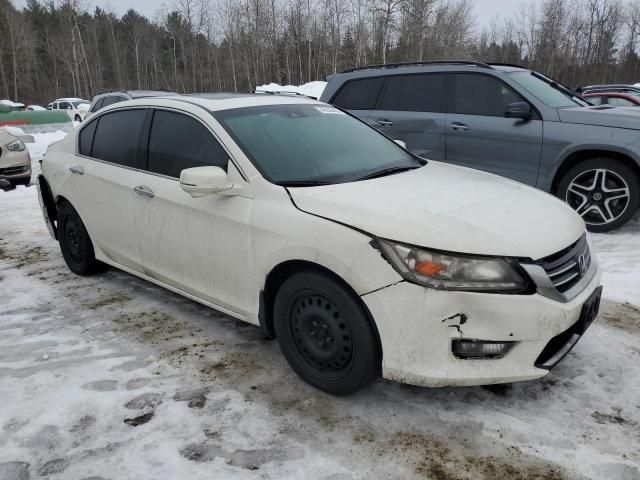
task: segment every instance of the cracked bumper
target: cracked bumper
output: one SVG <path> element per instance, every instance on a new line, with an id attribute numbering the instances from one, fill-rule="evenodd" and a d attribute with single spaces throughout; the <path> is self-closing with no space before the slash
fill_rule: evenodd
<path id="1" fill-rule="evenodd" d="M 578 321 L 583 305 L 601 282 L 599 269 L 584 290 L 565 304 L 538 294 L 528 295 L 507 295 L 443 291 L 425 288 L 405 281 L 363 296 L 363 300 L 373 316 L 380 334 L 383 352 L 383 377 L 401 382 L 423 386 L 454 386 L 506 383 L 543 377 L 548 371 L 534 366 L 535 361 L 552 338 L 566 330 Z M 516 342 L 513 348 L 502 358 L 473 360 L 456 358 L 452 353 L 451 342 L 460 338 L 490 341 L 503 341 Z M 454 317 L 461 312 L 467 316 L 466 322 L 462 325 Z"/>

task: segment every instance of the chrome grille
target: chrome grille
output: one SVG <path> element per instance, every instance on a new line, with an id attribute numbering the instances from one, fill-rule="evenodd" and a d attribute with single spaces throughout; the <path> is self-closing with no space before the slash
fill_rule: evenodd
<path id="1" fill-rule="evenodd" d="M 588 271 L 591 264 L 591 255 L 585 234 L 576 243 L 564 250 L 542 260 L 538 264 L 544 269 L 555 288 L 559 291 L 563 293 L 569 290 L 579 282 Z"/>

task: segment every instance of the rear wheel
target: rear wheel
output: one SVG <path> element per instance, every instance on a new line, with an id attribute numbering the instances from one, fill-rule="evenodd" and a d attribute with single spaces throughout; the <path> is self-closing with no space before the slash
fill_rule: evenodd
<path id="1" fill-rule="evenodd" d="M 80 123 L 81 121 L 82 123 L 82 120 L 80 116 L 76 114 L 75 117 L 74 121 L 75 119 L 75 121 Z"/>
<path id="2" fill-rule="evenodd" d="M 304 380 L 317 388 L 333 394 L 342 395 L 351 393 L 367 385 L 379 375 L 381 357 L 375 332 L 359 298 L 327 274 L 309 271 L 295 274 L 284 282 L 277 294 L 274 307 L 274 326 L 279 343 L 286 359 L 296 373 Z"/>
<path id="3" fill-rule="evenodd" d="M 66 263 L 73 272 L 79 275 L 88 275 L 99 271 L 103 269 L 104 265 L 96 259 L 92 243 L 84 225 L 77 212 L 70 203 L 63 201 L 58 208 L 57 225 L 58 237 L 61 250 Z"/>
<path id="4" fill-rule="evenodd" d="M 613 230 L 621 226 L 634 216 L 640 204 L 640 188 L 637 175 L 633 170 L 618 160 L 607 158 L 594 158 L 578 164 L 566 173 L 559 184 L 558 196 L 569 204 L 577 213 L 581 215 L 589 230 L 595 232 L 605 232 Z"/>

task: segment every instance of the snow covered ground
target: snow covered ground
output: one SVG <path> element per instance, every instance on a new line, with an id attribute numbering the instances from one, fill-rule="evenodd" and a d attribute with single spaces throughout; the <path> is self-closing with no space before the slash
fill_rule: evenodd
<path id="1" fill-rule="evenodd" d="M 164 479 L 297 478 L 330 480 L 399 478 L 466 479 L 579 479 L 638 480 L 640 474 L 640 216 L 618 233 L 592 236 L 604 272 L 605 299 L 601 316 L 565 361 L 544 379 L 505 386 L 437 389 L 415 388 L 381 380 L 356 395 L 344 398 L 330 397 L 302 383 L 285 363 L 276 343 L 264 340 L 258 328 L 237 321 L 114 269 L 89 278 L 76 277 L 66 268 L 56 243 L 49 238 L 39 211 L 34 186 L 0 194 L 0 479 Z M 29 145 L 35 168 L 48 142 L 61 138 L 64 133 L 35 135 L 36 143 Z"/>

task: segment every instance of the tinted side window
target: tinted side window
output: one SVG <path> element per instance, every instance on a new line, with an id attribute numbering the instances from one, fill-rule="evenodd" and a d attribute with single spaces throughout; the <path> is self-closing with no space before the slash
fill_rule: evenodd
<path id="1" fill-rule="evenodd" d="M 606 101 L 606 97 L 599 96 L 596 96 L 592 97 L 588 97 L 585 99 L 594 105 L 601 105 L 607 103 Z"/>
<path id="2" fill-rule="evenodd" d="M 353 80 L 346 83 L 340 90 L 332 103 L 344 109 L 361 110 L 369 110 L 375 107 L 377 96 L 383 82 L 383 78 L 368 78 L 370 79 Z"/>
<path id="3" fill-rule="evenodd" d="M 143 130 L 147 109 L 137 109 L 113 112 L 100 116 L 97 128 L 94 138 L 92 152 L 92 157 L 130 167 L 137 168 L 138 147 Z"/>
<path id="4" fill-rule="evenodd" d="M 101 97 L 103 98 L 98 99 L 94 105 L 91 109 L 91 112 L 94 113 L 100 109 L 102 108 L 105 97 Z"/>
<path id="5" fill-rule="evenodd" d="M 388 77 L 383 94 L 378 106 L 379 110 L 410 111 L 435 112 L 445 112 L 445 83 L 446 75 L 430 74 L 428 75 L 402 75 Z"/>
<path id="6" fill-rule="evenodd" d="M 183 169 L 202 166 L 217 166 L 226 170 L 229 158 L 226 152 L 207 128 L 195 119 L 179 113 L 157 110 L 154 115 L 150 133 L 148 153 L 148 171 L 178 178 Z"/>
<path id="7" fill-rule="evenodd" d="M 95 132 L 98 121 L 93 121 L 87 125 L 80 131 L 79 138 L 79 151 L 80 155 L 91 156 L 91 151 Z"/>
<path id="8" fill-rule="evenodd" d="M 608 99 L 608 103 L 612 105 L 619 106 L 633 106 L 636 105 L 632 102 L 626 99 L 615 97 L 611 97 Z"/>
<path id="9" fill-rule="evenodd" d="M 71 109 L 72 107 L 72 105 L 68 102 L 60 102 L 59 105 L 59 109 Z"/>
<path id="10" fill-rule="evenodd" d="M 479 74 L 457 74 L 455 77 L 455 94 L 453 100 L 453 112 L 460 114 L 489 116 L 504 117 L 507 105 L 514 102 L 524 101 L 518 94 L 503 82 L 493 77 Z"/>

